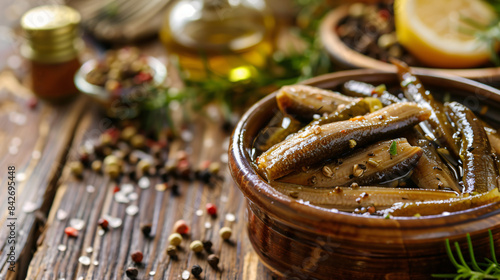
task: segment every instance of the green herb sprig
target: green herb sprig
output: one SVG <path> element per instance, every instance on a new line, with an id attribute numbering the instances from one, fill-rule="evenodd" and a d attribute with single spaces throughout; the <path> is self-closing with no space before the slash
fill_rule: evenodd
<path id="1" fill-rule="evenodd" d="M 393 156 L 397 155 L 397 143 L 396 141 L 392 141 L 392 143 L 391 143 L 389 151 L 391 156 Z"/>
<path id="2" fill-rule="evenodd" d="M 452 263 L 457 269 L 457 273 L 451 274 L 433 274 L 432 276 L 436 278 L 445 278 L 458 280 L 459 279 L 469 279 L 473 280 L 488 279 L 500 279 L 500 265 L 497 261 L 492 231 L 489 229 L 489 240 L 491 255 L 491 260 L 486 257 L 484 262 L 477 262 L 475 256 L 471 238 L 469 234 L 467 234 L 467 239 L 470 262 L 466 262 L 463 255 L 458 242 L 454 242 L 454 244 L 458 260 L 458 262 L 454 255 L 448 239 L 445 240 L 446 250 L 449 258 Z"/>

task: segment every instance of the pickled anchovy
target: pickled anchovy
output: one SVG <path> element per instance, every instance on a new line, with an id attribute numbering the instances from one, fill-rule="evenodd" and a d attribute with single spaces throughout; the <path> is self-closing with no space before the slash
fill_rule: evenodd
<path id="1" fill-rule="evenodd" d="M 413 74 L 408 66 L 402 62 L 393 60 L 392 63 L 396 65 L 398 70 L 398 76 L 405 95 L 408 100 L 415 102 L 427 108 L 433 112 L 426 123 L 435 138 L 434 140 L 438 142 L 442 146 L 448 148 L 455 157 L 459 157 L 459 152 L 457 144 L 453 138 L 454 130 L 447 118 L 442 103 L 435 100 L 430 92 L 426 91 L 419 79 Z"/>
<path id="2" fill-rule="evenodd" d="M 339 105 L 344 104 L 346 105 L 356 100 L 356 98 L 345 96 L 339 93 L 314 87 L 303 85 L 292 85 L 290 86 L 284 86 L 281 88 L 276 96 L 277 103 L 279 108 L 283 113 L 288 114 L 298 119 L 298 120 L 308 122 L 312 120 L 314 115 L 317 114 L 321 115 L 325 113 L 329 114 L 336 111 Z"/>
<path id="3" fill-rule="evenodd" d="M 500 201 L 500 194 L 498 188 L 495 188 L 485 193 L 474 195 L 466 195 L 462 197 L 445 199 L 443 200 L 431 200 L 419 202 L 402 202 L 396 203 L 388 209 L 380 211 L 379 214 L 397 216 L 413 216 L 418 215 L 422 216 L 433 215 L 440 215 L 446 212 L 456 212 L 465 210 Z"/>
<path id="4" fill-rule="evenodd" d="M 373 112 L 378 110 L 383 107 L 379 100 L 375 98 L 365 98 L 355 101 L 348 105 L 342 108 L 340 108 L 335 112 L 329 114 L 311 122 L 307 126 L 303 128 L 304 131 L 308 126 L 317 125 L 321 125 L 339 121 L 347 120 L 351 118 Z"/>
<path id="5" fill-rule="evenodd" d="M 297 171 L 279 179 L 277 181 L 321 188 L 340 186 L 348 186 L 355 182 L 361 185 L 370 185 L 387 183 L 398 179 L 408 174 L 417 164 L 422 154 L 422 149 L 418 147 L 413 147 L 403 138 L 384 141 L 371 145 L 352 154 L 344 158 L 337 159 L 332 163 L 321 166 L 304 171 Z M 395 141 L 395 153 L 391 153 L 390 149 Z"/>
<path id="6" fill-rule="evenodd" d="M 360 97 L 374 97 L 380 100 L 383 105 L 387 106 L 394 103 L 402 102 L 406 101 L 399 98 L 393 95 L 385 90 L 378 91 L 376 86 L 375 88 L 373 85 L 358 81 L 352 80 L 344 83 L 342 91 L 345 94 L 349 96 Z"/>
<path id="7" fill-rule="evenodd" d="M 268 180 L 274 180 L 290 173 L 295 170 L 307 167 L 324 161 L 328 159 L 338 157 L 348 151 L 352 150 L 356 147 L 362 147 L 374 141 L 396 135 L 420 122 L 426 120 L 432 113 L 427 109 L 414 103 L 396 103 L 362 117 L 357 117 L 350 120 L 331 123 L 319 126 L 312 126 L 303 132 L 297 133 L 272 147 L 256 159 L 259 173 Z"/>
<path id="8" fill-rule="evenodd" d="M 287 137 L 292 134 L 298 132 L 303 126 L 303 124 L 297 120 L 289 116 L 286 116 L 282 118 L 281 124 L 272 124 L 268 125 L 263 129 L 261 131 L 255 140 L 254 146 L 260 151 L 265 151 L 274 145 L 282 141 Z"/>
<path id="9" fill-rule="evenodd" d="M 326 188 L 318 189 L 307 187 L 303 187 L 296 185 L 287 183 L 273 182 L 272 185 L 276 190 L 286 195 L 315 205 L 330 208 L 334 208 L 343 211 L 353 211 L 357 208 L 373 206 L 377 210 L 382 210 L 392 206 L 396 203 L 403 202 L 419 202 L 429 200 L 443 200 L 457 197 L 458 193 L 451 191 L 414 189 L 408 188 L 390 188 L 370 186 L 366 186 L 354 188 L 348 187 Z"/>
<path id="10" fill-rule="evenodd" d="M 463 164 L 463 176 L 464 192 L 469 193 L 474 192 L 485 193 L 497 187 L 497 182 L 496 178 L 498 173 L 494 160 L 491 147 L 486 133 L 482 124 L 470 109 L 460 103 L 452 102 L 445 105 L 451 118 L 455 124 L 460 135 L 461 142 L 460 149 L 460 158 Z"/>
<path id="11" fill-rule="evenodd" d="M 414 183 L 420 188 L 429 189 L 451 189 L 458 192 L 461 192 L 461 188 L 447 164 L 441 159 L 434 145 L 424 137 L 419 127 L 415 127 L 414 130 L 406 134 L 407 140 L 411 145 L 421 147 L 423 151 L 423 154 L 413 171 L 411 178 Z"/>
<path id="12" fill-rule="evenodd" d="M 500 135 L 499 135 L 497 130 L 493 128 L 484 122 L 482 122 L 485 131 L 488 137 L 488 138 L 490 145 L 496 154 L 500 155 Z"/>

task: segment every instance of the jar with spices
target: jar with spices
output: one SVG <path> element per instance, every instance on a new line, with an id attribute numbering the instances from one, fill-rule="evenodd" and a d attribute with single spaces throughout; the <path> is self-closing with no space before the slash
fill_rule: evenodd
<path id="1" fill-rule="evenodd" d="M 30 79 L 32 90 L 39 98 L 53 102 L 58 102 L 67 100 L 79 93 L 74 84 L 74 76 L 80 65 L 78 55 L 83 46 L 83 42 L 79 37 L 79 31 L 78 26 L 81 19 L 80 14 L 72 8 L 62 5 L 47 5 L 34 8 L 25 13 L 21 20 L 21 25 L 24 31 L 25 38 L 25 42 L 21 47 L 21 54 L 26 58 L 30 60 Z"/>
<path id="2" fill-rule="evenodd" d="M 244 81 L 256 75 L 258 69 L 266 67 L 267 61 L 272 53 L 274 45 L 274 18 L 265 0 L 179 0 L 172 3 L 166 13 L 164 23 L 160 32 L 160 37 L 170 55 L 177 61 L 186 79 L 198 81 L 213 76 L 225 78 L 232 82 Z"/>

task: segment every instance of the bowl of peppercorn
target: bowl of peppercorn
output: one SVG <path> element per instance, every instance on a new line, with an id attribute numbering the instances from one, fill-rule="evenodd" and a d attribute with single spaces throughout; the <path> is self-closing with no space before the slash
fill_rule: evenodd
<path id="1" fill-rule="evenodd" d="M 126 119 L 134 118 L 140 113 L 141 103 L 147 100 L 154 90 L 164 82 L 167 72 L 165 65 L 155 58 L 141 54 L 137 48 L 129 47 L 116 50 L 107 51 L 102 59 L 92 59 L 84 63 L 77 72 L 74 79 L 75 84 L 80 91 L 84 93 L 103 108 L 108 116 L 113 118 Z"/>
<path id="2" fill-rule="evenodd" d="M 305 116 L 309 109 L 305 105 L 289 115 L 279 115 L 285 107 L 295 106 L 303 101 L 312 105 L 310 112 L 319 113 L 333 103 L 326 97 L 333 93 L 338 97 L 358 96 L 352 92 L 364 93 L 363 101 L 375 97 L 384 102 L 399 96 L 394 89 L 402 86 L 397 74 L 369 69 L 358 69 L 327 74 L 305 81 L 300 85 L 289 86 L 269 95 L 254 105 L 242 116 L 233 133 L 229 150 L 229 168 L 235 184 L 245 197 L 247 204 L 247 226 L 248 238 L 263 264 L 283 279 L 430 279 L 432 274 L 454 274 L 457 270 L 449 259 L 450 254 L 457 256 L 457 252 L 445 244 L 455 243 L 466 255 L 466 262 L 470 259 L 467 253 L 468 238 L 474 246 L 476 260 L 483 260 L 492 256 L 490 248 L 495 248 L 498 254 L 500 246 L 500 201 L 477 206 L 468 206 L 457 212 L 438 210 L 439 214 L 400 216 L 377 214 L 380 207 L 371 202 L 363 206 L 364 200 L 377 197 L 375 192 L 358 190 L 361 185 L 353 184 L 342 187 L 334 187 L 322 192 L 324 186 L 318 185 L 321 177 L 328 181 L 336 173 L 341 174 L 343 166 L 352 174 L 345 178 L 356 180 L 356 165 L 349 165 L 346 157 L 332 158 L 332 165 L 339 168 L 321 169 L 312 178 L 301 181 L 296 175 L 317 170 L 313 163 L 304 169 L 299 163 L 310 155 L 313 160 L 323 154 L 310 150 L 308 144 L 318 140 L 318 149 L 335 149 L 339 142 L 330 146 L 320 135 L 330 127 L 350 126 L 362 118 L 356 117 L 323 125 L 313 123 L 310 130 L 294 126 L 298 117 L 289 118 L 295 114 Z M 421 84 L 440 101 L 453 100 L 469 106 L 476 106 L 476 114 L 481 117 L 481 104 L 472 105 L 472 99 L 490 106 L 500 106 L 500 92 L 492 87 L 468 79 L 430 74 L 418 74 Z M 294 170 L 291 177 L 273 176 L 272 169 L 262 169 L 262 162 L 277 167 L 280 173 L 287 165 Z M 352 197 L 353 210 L 341 210 L 346 206 L 348 191 L 361 191 Z M 287 98 L 310 90 L 313 98 Z M 433 208 L 428 204 L 419 201 L 412 205 L 422 205 L 419 211 Z M 273 141 L 281 136 L 283 140 L 272 146 L 266 146 L 267 141 Z M 327 207 L 327 201 L 340 199 L 336 206 Z M 385 84 L 383 93 L 372 89 L 381 84 Z M 375 155 L 360 149 L 360 155 L 370 157 Z M 449 200 L 435 200 L 443 206 L 448 207 Z M 331 130 L 342 137 L 348 130 Z M 297 152 L 300 156 L 290 158 L 290 151 Z M 351 145 L 352 139 L 349 135 L 348 149 L 360 144 Z M 407 210 L 410 204 L 404 201 L 402 209 Z M 362 173 L 367 171 L 369 166 L 365 164 Z M 282 136 L 286 129 L 292 134 Z M 281 144 L 294 143 L 290 148 Z M 270 155 L 276 155 L 279 160 L 274 160 Z M 297 179 L 296 186 L 289 183 Z M 440 181 L 437 176 L 428 178 Z M 341 105 L 339 111 L 347 108 Z"/>
<path id="3" fill-rule="evenodd" d="M 388 61 L 393 58 L 403 61 L 412 67 L 416 73 L 434 73 L 440 75 L 454 75 L 480 81 L 487 84 L 497 85 L 500 79 L 500 68 L 495 66 L 491 60 L 473 67 L 465 67 L 455 66 L 451 63 L 437 66 L 432 66 L 402 45 L 397 34 L 397 27 L 395 22 L 394 5 L 392 1 L 380 1 L 376 3 L 356 3 L 348 5 L 342 5 L 327 13 L 321 23 L 320 28 L 320 37 L 323 45 L 334 63 L 344 69 L 353 69 L 362 68 L 377 69 L 383 71 L 396 71 L 395 66 Z"/>

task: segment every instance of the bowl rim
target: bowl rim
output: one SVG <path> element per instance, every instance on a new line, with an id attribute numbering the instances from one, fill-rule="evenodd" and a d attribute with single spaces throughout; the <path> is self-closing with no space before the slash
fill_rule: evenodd
<path id="1" fill-rule="evenodd" d="M 405 229 L 426 228 L 456 224 L 491 216 L 500 215 L 500 202 L 496 202 L 471 209 L 453 212 L 448 215 L 435 215 L 419 217 L 393 217 L 389 219 L 382 217 L 369 217 L 338 211 L 298 202 L 284 195 L 273 188 L 255 171 L 250 163 L 250 156 L 243 144 L 249 121 L 257 117 L 265 105 L 269 106 L 274 102 L 276 91 L 263 98 L 246 111 L 235 128 L 231 137 L 231 142 L 229 150 L 229 167 L 234 181 L 250 204 L 259 206 L 262 211 L 279 219 L 283 222 L 293 226 L 298 223 L 315 229 L 328 227 L 327 223 L 335 223 L 348 224 L 355 227 L 365 226 L 375 228 L 398 229 Z M 322 75 L 305 81 L 300 84 L 315 86 L 326 85 L 330 82 L 339 79 L 348 80 L 363 76 L 380 80 L 384 77 L 396 77 L 396 72 L 387 72 L 370 69 L 356 69 Z M 478 82 L 460 77 L 441 76 L 432 73 L 422 74 L 418 74 L 420 79 L 434 80 L 442 82 L 453 83 L 465 87 L 464 91 L 486 94 L 492 94 L 487 97 L 500 104 L 500 90 Z"/>
<path id="2" fill-rule="evenodd" d="M 347 16 L 350 4 L 344 4 L 327 13 L 320 24 L 320 40 L 332 59 L 351 69 L 356 68 L 364 68 L 377 69 L 382 71 L 391 72 L 396 71 L 396 66 L 370 57 L 360 53 L 346 46 L 334 30 L 340 21 Z M 500 80 L 500 67 L 474 68 L 450 69 L 422 67 L 411 67 L 415 74 L 421 74 L 429 73 L 441 75 L 453 75 L 476 80 L 480 80 L 484 82 L 494 82 Z"/>
<path id="3" fill-rule="evenodd" d="M 98 59 L 94 58 L 83 63 L 76 73 L 74 77 L 74 82 L 77 89 L 86 94 L 104 102 L 108 101 L 109 95 L 105 88 L 100 86 L 89 83 L 85 78 L 88 73 L 92 70 L 99 61 Z M 152 83 L 152 85 L 157 86 L 161 85 L 165 80 L 167 76 L 167 69 L 165 65 L 156 58 L 151 56 L 146 56 L 147 62 L 148 64 L 154 72 Z"/>

